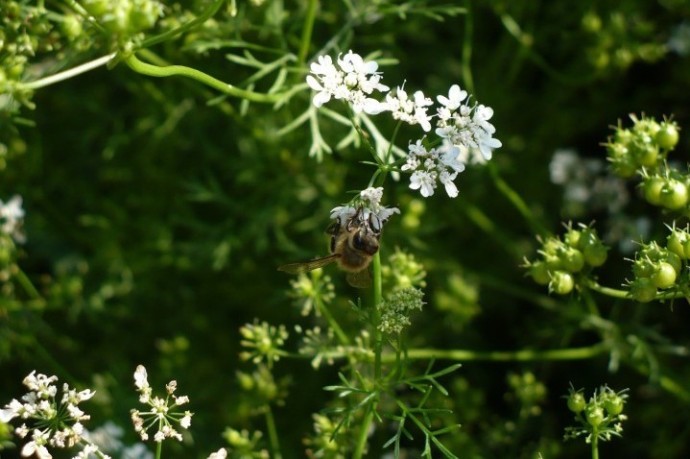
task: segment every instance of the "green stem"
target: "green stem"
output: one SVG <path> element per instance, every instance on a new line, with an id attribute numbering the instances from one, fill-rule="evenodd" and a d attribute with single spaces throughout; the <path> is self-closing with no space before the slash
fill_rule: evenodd
<path id="1" fill-rule="evenodd" d="M 471 8 L 472 4 L 471 0 L 467 0 L 466 5 L 467 12 L 465 15 L 465 30 L 464 41 L 462 49 L 462 63 L 463 61 L 462 69 L 463 81 L 468 91 L 473 94 L 475 93 L 474 89 L 473 80 L 471 69 L 472 43 L 473 25 L 473 18 Z"/>
<path id="2" fill-rule="evenodd" d="M 330 327 L 334 331 L 340 342 L 344 345 L 349 345 L 349 339 L 337 322 L 326 305 L 325 305 L 320 297 L 317 297 L 315 301 L 316 307 L 319 312 L 325 317 Z"/>
<path id="3" fill-rule="evenodd" d="M 435 349 L 427 349 L 421 348 L 408 350 L 407 358 L 411 360 L 418 360 L 441 359 L 460 361 L 489 361 L 498 362 L 560 360 L 578 360 L 587 359 L 608 353 L 608 347 L 601 342 L 592 346 L 583 347 L 545 350 L 537 350 L 527 349 L 515 351 L 478 351 L 457 349 L 453 350 Z M 383 359 L 387 362 L 395 360 L 395 355 L 386 354 Z"/>
<path id="4" fill-rule="evenodd" d="M 597 433 L 595 428 L 595 430 L 592 434 L 591 449 L 592 447 L 592 459 L 597 459 L 599 458 L 598 449 L 598 437 Z"/>
<path id="5" fill-rule="evenodd" d="M 216 0 L 201 14 L 189 22 L 184 24 L 177 28 L 165 32 L 156 36 L 151 37 L 143 41 L 141 45 L 142 48 L 146 48 L 161 42 L 166 41 L 174 37 L 203 23 L 215 14 L 225 2 L 227 0 Z"/>
<path id="6" fill-rule="evenodd" d="M 590 314 L 596 317 L 600 317 L 599 310 L 593 297 L 590 290 L 584 287 L 581 291 L 582 298 L 583 298 L 588 309 Z"/>
<path id="7" fill-rule="evenodd" d="M 377 387 L 381 379 L 382 371 L 382 345 L 383 339 L 381 331 L 379 330 L 380 314 L 377 306 L 382 302 L 382 277 L 380 257 L 380 253 L 378 251 L 374 256 L 372 262 L 373 290 L 373 302 L 371 315 L 374 340 L 374 380 Z M 358 459 L 362 457 L 366 446 L 371 424 L 373 423 L 377 404 L 377 400 L 373 399 L 368 405 L 366 414 L 362 422 L 353 458 Z"/>
<path id="8" fill-rule="evenodd" d="M 45 87 L 68 79 L 107 64 L 116 56 L 116 52 L 108 55 L 104 56 L 78 66 L 38 80 L 21 84 L 22 88 L 33 90 Z"/>
<path id="9" fill-rule="evenodd" d="M 32 300 L 38 299 L 42 299 L 40 294 L 31 281 L 25 273 L 21 268 L 17 267 L 15 274 L 14 272 L 15 277 L 19 283 Z"/>
<path id="10" fill-rule="evenodd" d="M 628 291 L 602 286 L 595 281 L 589 279 L 585 281 L 586 287 L 592 290 L 602 294 L 608 296 L 621 299 L 631 299 Z"/>
<path id="11" fill-rule="evenodd" d="M 156 450 L 155 459 L 159 459 L 161 458 L 162 450 L 162 441 L 158 441 L 160 442 L 155 442 L 157 443 Z"/>
<path id="12" fill-rule="evenodd" d="M 378 308 L 383 301 L 382 294 L 382 277 L 380 257 L 380 253 L 378 252 L 374 255 L 372 264 L 373 278 L 373 294 L 372 321 L 374 337 L 374 377 L 377 382 L 381 379 L 382 369 L 381 361 L 382 351 L 382 344 L 383 340 L 382 333 L 379 328 L 380 318 L 380 314 Z"/>
<path id="13" fill-rule="evenodd" d="M 369 434 L 369 427 L 373 421 L 374 415 L 375 410 L 374 405 L 375 402 L 371 402 L 373 403 L 369 405 L 367 413 L 362 423 L 361 427 L 353 455 L 353 459 L 361 459 L 365 451 Z"/>
<path id="14" fill-rule="evenodd" d="M 272 457 L 276 459 L 282 459 L 282 456 L 275 421 L 270 405 L 266 406 L 265 416 L 267 431 L 269 440 L 270 448 L 272 452 Z"/>
<path id="15" fill-rule="evenodd" d="M 309 50 L 317 10 L 318 0 L 309 0 L 305 20 L 302 29 L 302 33 L 300 46 L 298 56 L 298 62 L 301 64 L 305 64 Z"/>
<path id="16" fill-rule="evenodd" d="M 263 94 L 241 89 L 217 79 L 196 69 L 179 65 L 159 66 L 146 63 L 138 59 L 134 54 L 123 57 L 123 61 L 135 72 L 154 77 L 182 76 L 196 80 L 221 92 L 228 95 L 251 101 L 265 103 L 272 103 L 278 101 L 282 95 L 278 94 Z"/>
<path id="17" fill-rule="evenodd" d="M 489 162 L 487 166 L 494 182 L 499 191 L 508 199 L 528 223 L 532 229 L 532 231 L 544 237 L 549 235 L 550 233 L 533 214 L 529 207 L 516 191 L 511 188 L 500 175 L 496 167 L 493 163 Z"/>

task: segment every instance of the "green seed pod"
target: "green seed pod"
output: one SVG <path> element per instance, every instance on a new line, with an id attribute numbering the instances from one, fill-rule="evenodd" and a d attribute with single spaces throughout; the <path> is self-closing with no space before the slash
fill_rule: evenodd
<path id="1" fill-rule="evenodd" d="M 581 392 L 571 392 L 567 400 L 567 405 L 570 410 L 575 413 L 579 413 L 583 411 L 586 405 L 586 400 Z"/>

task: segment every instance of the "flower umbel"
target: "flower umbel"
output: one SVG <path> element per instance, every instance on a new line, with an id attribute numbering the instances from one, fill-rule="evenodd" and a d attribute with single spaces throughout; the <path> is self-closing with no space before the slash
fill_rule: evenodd
<path id="1" fill-rule="evenodd" d="M 410 287 L 401 289 L 395 290 L 387 296 L 383 302 L 377 306 L 381 314 L 381 320 L 378 328 L 383 333 L 391 335 L 399 335 L 411 324 L 410 319 L 411 314 L 415 311 L 421 311 L 423 306 L 423 292 L 416 288 Z"/>
<path id="2" fill-rule="evenodd" d="M 0 422 L 8 423 L 17 417 L 23 421 L 30 421 L 34 424 L 30 426 L 25 422 L 14 430 L 19 438 L 30 436 L 30 441 L 23 446 L 20 454 L 24 457 L 36 456 L 41 459 L 52 457 L 47 447 L 58 448 L 71 448 L 79 445 L 84 449 L 75 457 L 85 457 L 89 453 L 96 453 L 103 458 L 108 457 L 84 437 L 85 432 L 82 422 L 87 420 L 91 417 L 83 412 L 77 405 L 92 398 L 95 392 L 88 390 L 77 391 L 70 388 L 66 383 L 62 385 L 62 395 L 58 398 L 57 376 L 49 376 L 32 371 L 22 382 L 29 390 L 20 400 L 14 399 L 6 405 L 4 409 L 0 410 Z"/>
<path id="3" fill-rule="evenodd" d="M 243 339 L 240 344 L 247 350 L 240 354 L 240 358 L 244 360 L 250 360 L 256 364 L 266 360 L 267 365 L 271 366 L 274 362 L 279 360 L 283 352 L 281 348 L 290 335 L 283 324 L 277 327 L 264 322 L 260 323 L 256 319 L 253 324 L 247 324 L 239 329 Z"/>
<path id="4" fill-rule="evenodd" d="M 317 61 L 311 64 L 311 73 L 306 79 L 308 85 L 317 92 L 313 100 L 314 105 L 319 107 L 328 102 L 332 98 L 344 100 L 352 104 L 353 110 L 357 113 L 363 112 L 371 114 L 379 113 L 383 108 L 379 101 L 368 96 L 375 91 L 385 92 L 390 89 L 381 83 L 381 74 L 377 72 L 378 64 L 373 61 L 364 61 L 360 55 L 350 51 L 343 57 L 338 57 L 337 62 L 338 66 L 334 65 L 330 56 L 319 56 Z"/>
<path id="5" fill-rule="evenodd" d="M 159 443 L 168 438 L 173 438 L 181 442 L 182 436 L 172 425 L 177 424 L 184 429 L 189 429 L 193 412 L 179 410 L 180 406 L 187 404 L 190 399 L 186 396 L 178 396 L 174 394 L 178 384 L 173 380 L 166 385 L 166 398 L 152 396 L 152 390 L 148 382 L 147 372 L 144 366 L 140 365 L 136 369 L 134 375 L 135 386 L 140 394 L 139 400 L 150 407 L 150 411 L 131 410 L 131 417 L 135 430 L 145 442 L 149 437 L 148 431 L 152 428 L 157 429 L 154 435 L 154 441 Z"/>
<path id="6" fill-rule="evenodd" d="M 419 190 L 423 197 L 428 197 L 433 195 L 438 182 L 442 183 L 448 196 L 452 198 L 458 196 L 458 190 L 454 182 L 456 176 L 466 168 L 459 160 L 460 150 L 455 146 L 447 142 L 438 147 L 427 150 L 421 139 L 414 144 L 410 144 L 407 159 L 401 170 L 412 172 L 410 179 L 410 189 Z"/>
<path id="7" fill-rule="evenodd" d="M 383 187 L 370 187 L 361 191 L 358 197 L 354 200 L 353 205 L 337 206 L 331 210 L 330 217 L 335 220 L 339 220 L 341 225 L 345 225 L 349 220 L 360 212 L 359 217 L 361 221 L 371 221 L 373 215 L 377 223 L 381 226 L 393 215 L 401 213 L 397 207 L 386 207 L 381 205 L 383 191 Z"/>
<path id="8" fill-rule="evenodd" d="M 593 395 L 586 404 L 581 390 L 576 391 L 571 387 L 568 398 L 568 407 L 575 415 L 575 419 L 579 425 L 575 427 L 567 427 L 564 437 L 567 441 L 584 435 L 586 443 L 591 443 L 596 440 L 608 441 L 614 436 L 621 436 L 622 424 L 628 417 L 622 413 L 627 396 L 627 390 L 616 392 L 605 385 L 594 391 Z"/>

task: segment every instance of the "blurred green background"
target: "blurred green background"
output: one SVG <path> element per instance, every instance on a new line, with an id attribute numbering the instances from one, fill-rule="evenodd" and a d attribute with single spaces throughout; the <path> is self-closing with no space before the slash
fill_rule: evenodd
<path id="1" fill-rule="evenodd" d="M 179 78 L 151 79 L 119 65 L 110 70 L 102 68 L 35 92 L 35 109 L 20 114 L 36 123 L 32 128 L 0 118 L 8 158 L 0 184 L 0 200 L 19 194 L 24 198 L 26 243 L 19 264 L 47 300 L 39 305 L 0 302 L 0 398 L 3 404 L 22 393 L 21 378 L 34 369 L 98 391 L 88 406 L 93 428 L 110 419 L 129 430 L 129 409 L 137 404 L 131 376 L 137 364 L 145 364 L 154 387 L 177 378 L 180 392 L 191 397 L 193 444 L 166 446 L 166 457 L 204 457 L 221 445 L 224 426 L 263 430 L 262 418 L 252 417 L 248 396 L 237 387 L 236 371 L 252 371 L 252 366 L 239 360 L 239 327 L 255 318 L 275 324 L 307 324 L 288 295 L 290 277 L 276 270 L 278 265 L 327 253 L 328 210 L 350 199 L 349 191 L 365 187 L 371 173 L 364 150 L 342 149 L 317 161 L 307 156 L 311 140 L 307 125 L 280 137 L 276 132 L 304 111 L 311 97 L 307 89 L 278 110 L 252 103 L 243 115 L 238 100 L 224 99 L 198 83 Z M 435 19 L 427 14 L 397 14 L 395 2 L 320 2 L 310 53 L 316 52 L 339 32 L 337 50 L 366 54 L 377 51 L 398 63 L 382 67 L 385 84 L 423 90 L 427 95 L 446 94 L 451 83 L 469 87 L 478 101 L 495 109 L 493 121 L 504 147 L 494 152 L 492 165 L 548 229 L 558 233 L 563 220 L 593 221 L 603 234 L 612 215 L 600 209 L 566 212 L 562 186 L 551 183 L 548 166 L 556 149 L 575 148 L 582 157 L 605 159 L 603 146 L 612 126 L 636 112 L 658 118 L 672 115 L 681 128 L 681 141 L 672 158 L 684 164 L 690 145 L 686 131 L 690 125 L 690 5 L 682 0 L 566 1 L 526 0 L 460 3 L 469 13 Z M 599 338 L 596 330 L 569 315 L 579 299 L 549 296 L 519 269 L 523 256 L 533 256 L 538 243 L 530 226 L 499 191 L 487 167 L 472 167 L 458 177 L 459 198 L 449 199 L 441 192 L 426 201 L 403 182 L 387 182 L 386 200 L 403 211 L 387 225 L 382 247 L 384 260 L 397 246 L 413 254 L 427 269 L 426 307 L 410 331 L 411 346 L 479 350 L 549 349 L 594 344 Z M 446 438 L 448 446 L 462 458 L 552 458 L 587 457 L 584 442 L 562 443 L 563 428 L 572 421 L 562 398 L 570 384 L 591 390 L 605 382 L 615 389 L 631 388 L 624 437 L 601 446 L 601 457 L 686 457 L 690 441 L 688 402 L 665 391 L 625 355 L 619 368 L 611 372 L 608 357 L 572 362 L 495 363 L 468 362 L 446 382 L 452 395 L 438 402 L 453 409 L 461 431 Z M 307 2 L 267 1 L 259 7 L 240 2 L 238 17 L 223 10 L 198 30 L 152 48 L 165 61 L 196 67 L 226 82 L 241 84 L 250 73 L 225 57 L 240 50 L 226 45 L 228 40 L 239 39 L 296 54 Z M 282 360 L 275 367 L 277 378 L 287 378 L 289 397 L 274 411 L 286 457 L 304 457 L 302 439 L 312 430 L 311 414 L 323 408 L 330 396 L 320 388 L 337 381 L 337 366 L 312 370 L 307 360 Z M 618 325 L 621 337 L 634 336 L 686 348 L 689 314 L 686 303 L 641 305 L 601 299 L 601 314 Z M 617 213 L 651 219 L 649 239 L 662 237 L 667 216 L 638 199 L 633 181 L 626 186 L 632 201 Z M 360 327 L 346 302 L 359 294 L 332 268 L 338 296 L 334 309 L 351 331 Z M 599 273 L 601 283 L 618 287 L 630 273 L 615 240 L 608 264 Z M 655 355 L 660 371 L 687 387 L 690 377 L 687 358 Z M 531 372 L 543 386 L 536 411 L 514 389 L 533 386 L 515 377 Z M 205 2 L 170 2 L 168 15 L 200 10 Z M 339 129 L 324 121 L 322 134 L 335 145 Z M 304 71 L 289 73 L 288 84 L 302 84 Z M 85 56 L 65 54 L 63 65 L 85 61 Z M 447 2 L 430 2 L 418 10 L 428 14 Z M 87 54 L 96 57 L 108 51 L 96 42 Z M 259 50 L 255 56 L 268 61 L 278 54 Z M 26 295 L 15 286 L 6 293 L 22 300 Z M 271 82 L 261 81 L 254 90 L 267 90 Z"/>

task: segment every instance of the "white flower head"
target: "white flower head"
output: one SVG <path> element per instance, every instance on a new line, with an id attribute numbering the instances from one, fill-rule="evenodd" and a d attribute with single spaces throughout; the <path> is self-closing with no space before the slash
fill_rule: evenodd
<path id="1" fill-rule="evenodd" d="M 397 207 L 386 207 L 380 204 L 383 197 L 383 187 L 370 187 L 361 191 L 358 197 L 355 201 L 357 206 L 346 205 L 333 208 L 330 213 L 330 218 L 339 223 L 342 229 L 351 224 L 354 219 L 360 224 L 366 223 L 375 231 L 380 231 L 382 226 L 392 215 L 401 213 Z"/>
<path id="2" fill-rule="evenodd" d="M 167 438 L 173 438 L 182 441 L 182 436 L 172 426 L 173 422 L 186 429 L 190 426 L 192 413 L 188 411 L 180 412 L 179 406 L 189 403 L 189 399 L 186 395 L 178 396 L 173 393 L 177 390 L 177 383 L 174 379 L 164 386 L 166 397 L 152 396 L 152 389 L 149 385 L 146 368 L 139 364 L 134 373 L 135 386 L 140 394 L 139 401 L 149 406 L 149 411 L 141 411 L 133 408 L 130 413 L 134 429 L 145 442 L 149 437 L 147 430 L 157 426 L 158 430 L 153 434 L 154 441 L 161 442 Z"/>
<path id="3" fill-rule="evenodd" d="M 468 102 L 468 93 L 456 85 L 450 88 L 448 97 L 442 96 L 437 96 L 437 100 L 443 106 L 437 109 L 437 126 L 435 131 L 438 136 L 456 146 L 461 152 L 465 153 L 469 162 L 482 163 L 491 159 L 493 149 L 499 148 L 503 145 L 498 139 L 492 138 L 496 128 L 489 122 L 493 115 L 493 109 L 485 105 L 477 104 L 470 106 Z"/>
<path id="4" fill-rule="evenodd" d="M 409 187 L 414 190 L 419 190 L 423 197 L 433 196 L 439 180 L 443 185 L 449 197 L 457 197 L 458 191 L 454 181 L 458 174 L 463 171 L 465 167 L 460 156 L 460 149 L 446 140 L 438 147 L 427 150 L 420 138 L 416 143 L 408 145 L 409 151 L 406 162 L 400 169 L 411 174 Z"/>
<path id="5" fill-rule="evenodd" d="M 330 56 L 319 56 L 316 61 L 310 65 L 311 74 L 306 77 L 306 81 L 310 88 L 317 92 L 313 100 L 314 105 L 319 107 L 328 102 L 333 98 L 350 103 L 356 113 L 364 112 L 370 114 L 376 114 L 386 109 L 380 102 L 370 96 L 374 91 L 385 92 L 389 90 L 388 86 L 381 83 L 381 75 L 378 71 L 378 64 L 374 61 L 366 61 L 359 55 L 350 51 L 344 56 L 339 56 L 337 60 L 337 67 L 333 62 Z"/>
<path id="6" fill-rule="evenodd" d="M 426 133 L 431 130 L 430 116 L 427 113 L 427 107 L 433 105 L 433 101 L 424 95 L 422 91 L 416 91 L 411 100 L 403 87 L 397 87 L 394 95 L 390 93 L 386 95 L 384 105 L 386 110 L 391 112 L 394 119 L 403 121 L 411 125 L 420 125 Z"/>

